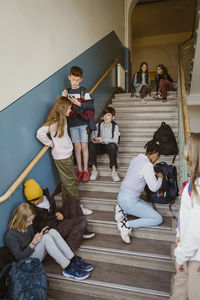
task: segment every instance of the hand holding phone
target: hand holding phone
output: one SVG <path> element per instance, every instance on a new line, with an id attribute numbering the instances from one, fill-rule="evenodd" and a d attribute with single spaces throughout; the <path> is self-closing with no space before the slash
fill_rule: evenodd
<path id="1" fill-rule="evenodd" d="M 45 226 L 41 231 L 41 234 L 44 234 L 48 232 L 49 230 L 49 226 Z"/>

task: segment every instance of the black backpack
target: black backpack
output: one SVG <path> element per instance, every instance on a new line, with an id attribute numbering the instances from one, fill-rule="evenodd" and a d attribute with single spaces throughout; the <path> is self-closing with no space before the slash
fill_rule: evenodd
<path id="1" fill-rule="evenodd" d="M 47 292 L 48 290 L 47 277 L 45 273 L 44 269 L 39 259 L 35 258 L 27 258 L 21 260 L 17 262 L 13 262 L 5 267 L 1 272 L 0 277 L 1 277 L 8 273 L 6 281 L 7 287 L 8 289 L 7 300 L 48 300 L 48 296 Z"/>
<path id="2" fill-rule="evenodd" d="M 155 133 L 154 132 L 153 138 L 154 140 L 159 142 L 160 147 L 161 151 L 161 154 L 166 155 L 174 155 L 173 162 L 171 163 L 174 163 L 175 158 L 178 153 L 178 146 L 173 132 L 170 126 L 164 122 L 162 122 L 161 125 Z"/>
<path id="3" fill-rule="evenodd" d="M 155 207 L 154 203 L 163 204 L 169 204 L 170 212 L 171 210 L 171 206 L 175 201 L 178 196 L 177 174 L 176 166 L 172 165 L 168 165 L 168 164 L 164 162 L 159 162 L 161 163 L 157 163 L 154 167 L 155 173 L 159 173 L 159 172 L 163 174 L 163 177 L 162 184 L 159 190 L 155 192 L 150 191 L 150 190 L 147 185 L 145 189 L 147 193 L 147 200 L 151 202 L 152 203 L 154 208 L 156 208 Z"/>

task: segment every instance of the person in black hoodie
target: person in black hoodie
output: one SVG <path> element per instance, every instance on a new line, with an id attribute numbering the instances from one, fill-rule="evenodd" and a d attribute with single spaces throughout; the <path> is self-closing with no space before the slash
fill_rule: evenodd
<path id="1" fill-rule="evenodd" d="M 168 73 L 167 69 L 164 65 L 160 64 L 156 66 L 157 71 L 157 75 L 155 77 L 156 85 L 156 89 L 157 93 L 154 96 L 154 98 L 159 99 L 163 99 L 165 102 L 167 98 L 167 91 L 169 91 L 174 90 L 173 81 L 173 80 L 169 74 Z"/>
<path id="2" fill-rule="evenodd" d="M 57 230 L 64 239 L 71 249 L 75 252 L 79 247 L 83 238 L 90 238 L 94 236 L 94 233 L 90 233 L 86 231 L 87 225 L 87 221 L 83 214 L 79 204 L 75 201 L 74 196 L 69 195 L 66 202 L 65 200 L 60 210 L 57 208 L 55 202 L 54 197 L 50 197 L 48 189 L 43 190 L 37 182 L 33 179 L 29 179 L 24 182 L 24 194 L 28 202 L 33 205 L 37 215 L 36 216 L 33 223 L 35 232 L 40 232 L 42 228 L 47 226 L 51 229 L 52 228 Z"/>

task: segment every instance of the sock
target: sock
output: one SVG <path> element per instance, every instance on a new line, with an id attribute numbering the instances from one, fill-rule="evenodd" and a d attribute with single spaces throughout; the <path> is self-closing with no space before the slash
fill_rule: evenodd
<path id="1" fill-rule="evenodd" d="M 70 261 L 69 265 L 64 269 L 67 271 L 71 268 L 72 263 L 76 261 L 76 256 L 74 256 Z"/>

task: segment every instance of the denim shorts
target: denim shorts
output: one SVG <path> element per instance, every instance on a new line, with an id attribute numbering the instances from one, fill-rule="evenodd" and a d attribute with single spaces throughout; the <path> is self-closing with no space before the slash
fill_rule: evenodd
<path id="1" fill-rule="evenodd" d="M 70 136 L 71 134 L 72 143 L 79 142 L 83 142 L 88 143 L 88 136 L 87 129 L 87 125 L 81 125 L 83 126 L 70 127 Z"/>

